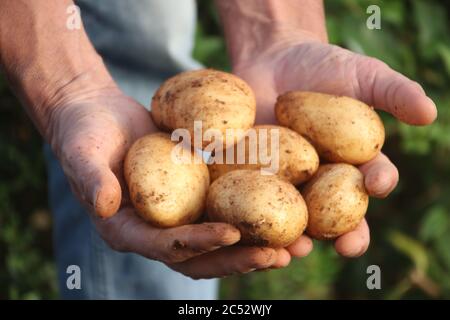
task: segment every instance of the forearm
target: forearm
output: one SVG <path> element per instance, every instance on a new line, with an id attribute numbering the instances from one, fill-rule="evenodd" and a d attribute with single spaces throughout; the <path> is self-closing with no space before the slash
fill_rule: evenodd
<path id="1" fill-rule="evenodd" d="M 249 59 L 257 53 L 273 43 L 283 44 L 293 40 L 300 41 L 306 41 L 311 40 L 327 42 L 327 36 L 324 13 L 323 0 L 247 0 L 243 1 L 237 0 L 216 0 L 216 4 L 221 18 L 230 55 L 233 65 Z"/>
<path id="2" fill-rule="evenodd" d="M 88 91 L 90 84 L 100 85 L 109 81 L 109 77 L 101 59 L 92 46 L 83 28 L 70 30 L 66 25 L 69 15 L 66 9 L 74 3 L 70 0 L 1 0 L 0 5 L 0 64 L 12 88 L 25 107 L 41 133 L 45 136 L 51 112 L 64 97 L 68 91 L 82 90 L 84 85 Z"/>

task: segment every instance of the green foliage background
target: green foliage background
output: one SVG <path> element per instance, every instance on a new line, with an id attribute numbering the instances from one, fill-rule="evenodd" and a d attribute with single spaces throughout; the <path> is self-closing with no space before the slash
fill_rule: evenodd
<path id="1" fill-rule="evenodd" d="M 382 59 L 392 67 L 422 84 L 428 93 L 438 105 L 439 115 L 437 122 L 430 127 L 416 128 L 400 124 L 389 116 L 382 115 L 389 135 L 384 150 L 399 167 L 401 179 L 398 188 L 387 200 L 371 200 L 368 218 L 372 234 L 371 246 L 367 254 L 358 259 L 351 260 L 337 257 L 330 243 L 315 243 L 315 251 L 306 258 L 292 262 L 288 268 L 228 278 L 222 282 L 221 293 L 222 298 L 326 299 L 343 298 L 361 299 L 450 298 L 450 94 L 446 87 L 450 79 L 450 41 L 449 26 L 450 2 L 435 0 L 330 0 L 326 2 L 328 28 L 331 42 L 361 53 Z M 0 78 L 0 299 L 32 299 L 57 298 L 55 269 L 52 257 L 51 234 L 51 219 L 47 203 L 45 167 L 41 150 L 41 141 L 29 120 L 7 87 L 5 80 Z M 194 56 L 208 66 L 229 70 L 225 47 L 211 0 L 200 0 L 199 5 L 199 21 Z M 379 265 L 382 273 L 382 290 L 368 290 L 366 286 L 366 267 L 373 264 Z M 366 29 L 366 8 L 373 4 L 381 6 L 382 30 Z"/>

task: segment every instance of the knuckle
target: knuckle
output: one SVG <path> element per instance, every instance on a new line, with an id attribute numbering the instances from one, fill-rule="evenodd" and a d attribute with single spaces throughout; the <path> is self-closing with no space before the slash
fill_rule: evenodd
<path id="1" fill-rule="evenodd" d="M 384 68 L 389 66 L 384 62 L 376 58 L 370 57 L 365 57 L 364 64 L 364 66 L 370 70 L 376 70 L 379 68 Z"/>

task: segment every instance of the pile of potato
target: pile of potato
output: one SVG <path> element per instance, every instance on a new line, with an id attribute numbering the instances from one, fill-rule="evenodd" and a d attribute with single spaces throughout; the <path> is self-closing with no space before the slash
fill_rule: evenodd
<path id="1" fill-rule="evenodd" d="M 372 108 L 359 101 L 349 98 L 311 92 L 289 92 L 279 96 L 275 106 L 275 112 L 279 125 L 254 125 L 256 110 L 255 98 L 251 89 L 244 81 L 233 75 L 215 70 L 208 69 L 182 73 L 171 78 L 162 85 L 153 97 L 151 115 L 154 122 L 164 133 L 151 134 L 136 141 L 127 154 L 124 171 L 131 199 L 139 215 L 157 227 L 172 227 L 195 222 L 206 212 L 208 221 L 225 222 L 235 226 L 241 231 L 241 243 L 247 245 L 282 247 L 288 246 L 304 232 L 316 239 L 333 239 L 354 229 L 363 219 L 368 207 L 368 197 L 361 172 L 355 166 L 371 160 L 380 152 L 384 141 L 384 127 L 379 117 Z M 223 134 L 224 139 L 215 138 L 216 146 L 220 145 L 224 154 L 232 148 L 237 149 L 240 144 L 244 144 L 245 162 L 238 164 L 206 164 L 191 143 L 190 147 L 182 147 L 171 139 L 169 133 L 181 128 L 188 130 L 192 138 L 197 133 L 193 121 L 202 121 L 202 130 L 212 129 Z M 264 130 L 270 135 L 276 131 L 279 148 L 272 150 L 269 145 L 271 140 L 261 142 L 257 134 L 258 149 L 270 150 L 278 161 L 278 169 L 274 175 L 264 171 L 268 164 L 259 158 L 260 152 L 253 160 L 246 131 L 253 128 L 257 133 Z M 226 129 L 238 129 L 235 134 L 226 136 Z M 206 148 L 210 141 L 201 141 L 200 148 Z"/>

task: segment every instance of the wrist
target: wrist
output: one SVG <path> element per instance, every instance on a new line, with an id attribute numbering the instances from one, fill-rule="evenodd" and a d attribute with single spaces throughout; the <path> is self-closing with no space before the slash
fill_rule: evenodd
<path id="1" fill-rule="evenodd" d="M 100 57 L 96 52 L 89 40 L 82 25 L 78 28 L 68 28 L 67 23 L 67 8 L 73 5 L 73 0 L 65 0 L 51 1 L 45 0 L 19 1 L 0 1 L 0 67 L 5 74 L 13 90 L 26 109 L 39 130 L 43 134 L 48 125 L 49 118 L 53 108 L 70 92 L 94 86 L 101 86 L 111 80 Z"/>
<path id="2" fill-rule="evenodd" d="M 304 44 L 313 43 L 329 43 L 316 35 L 316 34 L 301 30 L 295 30 L 295 31 L 279 34 L 275 37 L 267 37 L 267 41 L 256 48 L 252 48 L 244 49 L 232 59 L 232 70 L 239 73 L 240 70 L 244 70 L 258 62 L 265 61 L 269 61 L 274 62 L 278 61 L 284 57 L 286 52 L 293 47 Z"/>
<path id="3" fill-rule="evenodd" d="M 328 42 L 323 4 L 321 0 L 281 0 L 248 0 L 244 1 L 232 0 L 216 0 L 217 5 L 223 25 L 228 48 L 233 67 L 255 59 L 265 53 L 279 50 L 294 44 L 299 44 L 305 42 Z"/>
<path id="4" fill-rule="evenodd" d="M 84 60 L 83 65 L 79 64 L 76 58 L 59 56 L 53 64 L 37 64 L 29 65 L 23 68 L 19 67 L 20 74 L 6 73 L 13 90 L 27 111 L 39 131 L 45 139 L 49 139 L 48 129 L 52 120 L 52 116 L 58 108 L 67 103 L 101 89 L 114 86 L 114 82 L 109 74 L 100 57 L 96 55 Z"/>

